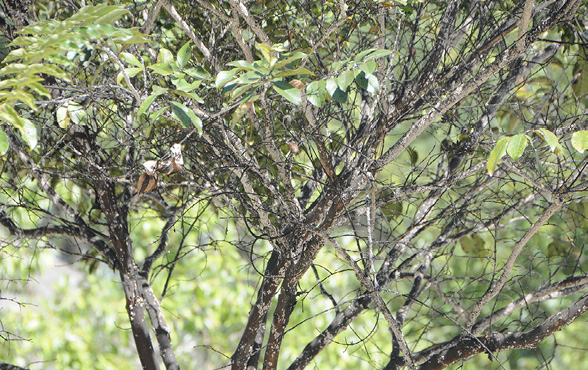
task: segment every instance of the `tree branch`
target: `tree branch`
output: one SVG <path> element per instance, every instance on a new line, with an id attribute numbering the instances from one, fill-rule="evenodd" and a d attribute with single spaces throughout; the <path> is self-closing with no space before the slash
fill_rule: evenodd
<path id="1" fill-rule="evenodd" d="M 466 333 L 470 331 L 482 309 L 489 301 L 498 295 L 510 277 L 516 260 L 519 255 L 527 243 L 551 217 L 556 212 L 560 209 L 563 203 L 556 194 L 554 197 L 553 203 L 529 229 L 522 238 L 515 245 L 510 255 L 503 268 L 503 272 L 498 281 L 491 286 L 488 290 L 474 305 L 472 309 L 468 320 L 465 326 Z"/>
<path id="2" fill-rule="evenodd" d="M 537 348 L 540 342 L 562 328 L 568 325 L 584 314 L 588 308 L 588 294 L 585 294 L 571 306 L 547 318 L 544 322 L 525 332 L 507 333 L 492 333 L 480 338 L 461 337 L 456 344 L 445 350 L 433 356 L 431 359 L 419 366 L 418 370 L 433 370 L 442 369 L 458 361 L 466 359 L 474 355 L 488 351 L 495 353 L 505 350 L 522 348 L 527 349 Z"/>

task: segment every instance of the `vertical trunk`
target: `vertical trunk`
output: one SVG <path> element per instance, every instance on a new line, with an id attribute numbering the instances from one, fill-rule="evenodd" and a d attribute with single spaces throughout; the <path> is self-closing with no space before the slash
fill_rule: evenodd
<path id="1" fill-rule="evenodd" d="M 156 370 L 159 368 L 157 364 L 157 358 L 149 334 L 149 327 L 145 316 L 144 307 L 145 302 L 143 300 L 136 276 L 137 269 L 131 269 L 130 273 L 123 273 L 121 270 L 120 275 L 126 299 L 126 306 L 136 347 L 142 366 L 143 370 Z"/>
<path id="2" fill-rule="evenodd" d="M 76 140 L 79 151 L 86 155 L 79 160 L 86 161 L 87 168 L 94 180 L 94 187 L 96 191 L 96 196 L 109 226 L 110 243 L 115 251 L 116 259 L 114 264 L 119 271 L 126 300 L 126 306 L 136 346 L 143 369 L 148 370 L 158 370 L 157 359 L 149 334 L 149 327 L 146 320 L 144 309 L 145 302 L 140 284 L 142 278 L 139 274 L 139 269 L 134 259 L 127 221 L 127 207 L 121 207 L 118 202 L 115 185 L 111 182 L 100 166 L 101 160 L 96 151 L 85 127 L 77 125 L 70 125 L 70 132 Z M 130 193 L 128 188 L 123 191 L 123 203 L 129 201 Z"/>

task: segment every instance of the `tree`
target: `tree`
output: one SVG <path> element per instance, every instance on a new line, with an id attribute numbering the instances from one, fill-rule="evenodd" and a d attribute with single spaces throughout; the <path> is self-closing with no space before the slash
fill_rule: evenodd
<path id="1" fill-rule="evenodd" d="M 303 369 L 335 347 L 361 348 L 367 368 L 441 369 L 484 352 L 504 367 L 563 328 L 574 323 L 588 308 L 586 264 L 586 169 L 588 89 L 586 71 L 585 4 L 578 0 L 539 1 L 251 2 L 132 2 L 87 6 L 74 2 L 54 6 L 4 0 L 2 11 L 12 20 L 1 25 L 11 51 L 3 61 L 0 103 L 0 150 L 4 152 L 0 222 L 7 234 L 2 253 L 8 256 L 44 247 L 62 250 L 85 263 L 87 274 L 110 268 L 118 274 L 137 354 L 144 369 L 180 368 L 172 329 L 178 313 L 160 306 L 193 275 L 178 270 L 194 265 L 194 255 L 206 246 L 238 253 L 248 266 L 232 273 L 244 281 L 256 277 L 249 310 L 237 312 L 243 322 L 229 358 L 215 364 L 236 369 L 259 368 Z M 242 303 L 239 283 L 222 287 L 226 305 Z M 357 342 L 337 341 L 357 323 L 372 323 L 371 331 L 355 331 Z M 156 239 L 145 241 L 137 230 L 144 225 L 161 228 Z M 210 302 L 197 300 L 191 303 L 202 308 Z M 513 350 L 510 360 L 498 355 Z"/>

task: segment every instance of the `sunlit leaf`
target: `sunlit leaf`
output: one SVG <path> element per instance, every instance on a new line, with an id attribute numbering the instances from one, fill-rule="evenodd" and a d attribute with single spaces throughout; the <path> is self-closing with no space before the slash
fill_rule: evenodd
<path id="1" fill-rule="evenodd" d="M 24 124 L 20 129 L 21 135 L 24 140 L 28 143 L 30 148 L 33 149 L 35 148 L 38 142 L 38 135 L 36 126 L 29 120 L 28 119 L 24 119 Z"/>
<path id="2" fill-rule="evenodd" d="M 325 103 L 327 94 L 325 81 L 321 80 L 317 81 L 312 81 L 306 88 L 306 95 L 309 102 L 314 105 L 318 107 L 323 106 Z"/>
<path id="3" fill-rule="evenodd" d="M 377 94 L 379 91 L 379 84 L 378 80 L 376 76 L 372 74 L 366 76 L 367 78 L 368 84 L 367 91 L 373 94 Z"/>
<path id="4" fill-rule="evenodd" d="M 338 86 L 336 82 L 336 79 L 332 78 L 326 81 L 326 89 L 329 94 L 332 98 L 334 100 L 341 103 L 345 103 L 347 101 L 347 97 L 348 97 L 347 93 L 341 90 Z"/>
<path id="5" fill-rule="evenodd" d="M 588 149 L 588 131 L 577 131 L 572 134 L 571 142 L 573 147 L 579 152 L 582 153 L 587 149 Z"/>
<path id="6" fill-rule="evenodd" d="M 215 82 L 215 87 L 217 88 L 221 88 L 234 78 L 235 74 L 238 70 L 239 69 L 235 68 L 228 71 L 222 71 L 217 74 Z"/>
<path id="7" fill-rule="evenodd" d="M 393 53 L 393 51 L 392 50 L 380 49 L 374 49 L 376 48 L 372 49 L 365 50 L 355 56 L 354 60 L 356 63 L 360 62 L 367 61 L 378 58 L 387 56 Z"/>
<path id="8" fill-rule="evenodd" d="M 288 56 L 284 59 L 283 60 L 279 60 L 273 67 L 273 68 L 277 69 L 285 67 L 289 64 L 301 59 L 306 58 L 307 54 L 303 52 L 298 51 Z"/>
<path id="9" fill-rule="evenodd" d="M 364 72 L 365 72 L 366 75 L 372 75 L 375 70 L 377 66 L 377 63 L 374 61 L 369 61 L 359 65 L 359 69 Z"/>
<path id="10" fill-rule="evenodd" d="M 0 107 L 0 120 L 3 120 L 4 122 L 20 128 L 24 125 L 24 121 L 17 113 L 15 109 L 11 106 L 7 104 L 2 104 Z"/>
<path id="11" fill-rule="evenodd" d="M 510 139 L 510 137 L 504 137 L 498 141 L 488 157 L 487 168 L 489 175 L 493 175 L 493 174 L 497 167 L 499 161 L 506 153 L 506 149 Z"/>
<path id="12" fill-rule="evenodd" d="M 550 131 L 546 129 L 542 128 L 539 129 L 534 131 L 548 144 L 552 152 L 553 152 L 557 155 L 560 155 L 562 153 L 563 149 L 556 135 Z"/>
<path id="13" fill-rule="evenodd" d="M 173 74 L 173 69 L 171 64 L 169 63 L 157 63 L 150 66 L 149 67 L 150 69 L 159 74 L 163 76 L 165 76 Z"/>
<path id="14" fill-rule="evenodd" d="M 362 60 L 367 61 L 368 61 L 379 58 L 385 57 L 390 55 L 394 52 L 392 50 L 378 49 L 368 55 Z"/>
<path id="15" fill-rule="evenodd" d="M 191 47 L 191 42 L 186 42 L 180 49 L 178 53 L 177 60 L 177 64 L 180 69 L 183 69 L 192 56 Z"/>
<path id="16" fill-rule="evenodd" d="M 113 6 L 105 7 L 104 11 L 98 14 L 100 16 L 94 20 L 94 23 L 101 24 L 105 23 L 108 24 L 112 24 L 123 16 L 130 13 L 126 9 L 122 8 L 122 4 L 118 6 Z"/>
<path id="17" fill-rule="evenodd" d="M 273 81 L 273 88 L 281 95 L 289 101 L 298 106 L 301 102 L 301 97 L 300 90 L 292 86 L 288 83 L 284 81 Z"/>
<path id="18" fill-rule="evenodd" d="M 174 59 L 173 53 L 169 50 L 164 48 L 160 48 L 157 60 L 158 63 L 171 63 L 175 60 Z"/>
<path id="19" fill-rule="evenodd" d="M 355 73 L 351 71 L 344 71 L 336 78 L 337 85 L 342 91 L 346 91 L 348 86 L 352 83 L 355 77 Z"/>
<path id="20" fill-rule="evenodd" d="M 256 47 L 260 50 L 264 59 L 269 63 L 271 60 L 272 48 L 268 45 L 264 43 L 256 43 Z"/>
<path id="21" fill-rule="evenodd" d="M 262 74 L 256 71 L 251 71 L 243 74 L 237 79 L 235 81 L 236 83 L 241 84 L 247 84 L 254 83 L 260 81 L 260 79 L 264 77 Z"/>
<path id="22" fill-rule="evenodd" d="M 126 62 L 135 66 L 139 68 L 143 68 L 143 67 L 142 63 L 138 60 L 136 56 L 130 53 L 126 52 L 121 52 L 123 53 L 120 53 L 121 58 Z"/>
<path id="23" fill-rule="evenodd" d="M 79 104 L 74 102 L 70 102 L 68 105 L 68 110 L 71 121 L 75 124 L 80 124 L 83 119 L 86 115 L 86 112 L 84 108 Z"/>
<path id="24" fill-rule="evenodd" d="M 0 154 L 4 155 L 8 150 L 9 148 L 9 143 L 8 138 L 6 134 L 3 130 L 0 129 Z"/>
<path id="25" fill-rule="evenodd" d="M 66 104 L 57 108 L 56 113 L 56 117 L 58 125 L 62 128 L 66 128 L 70 123 L 71 121 L 69 115 L 67 104 Z"/>
<path id="26" fill-rule="evenodd" d="M 512 137 L 511 137 L 507 146 L 506 150 L 510 157 L 515 161 L 517 161 L 523 153 L 528 143 L 528 137 L 524 134 L 518 134 Z"/>

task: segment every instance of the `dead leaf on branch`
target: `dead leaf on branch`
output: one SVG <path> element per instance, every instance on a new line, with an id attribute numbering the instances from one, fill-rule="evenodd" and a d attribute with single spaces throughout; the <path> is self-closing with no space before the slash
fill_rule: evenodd
<path id="1" fill-rule="evenodd" d="M 141 175 L 138 181 L 137 190 L 138 194 L 140 194 L 151 191 L 157 188 L 158 175 L 162 174 L 167 175 L 184 171 L 184 163 L 182 153 L 182 148 L 181 144 L 177 143 L 170 148 L 170 152 L 161 159 L 157 161 L 153 160 L 146 161 L 143 165 L 145 170 L 145 173 Z"/>

